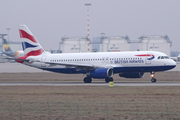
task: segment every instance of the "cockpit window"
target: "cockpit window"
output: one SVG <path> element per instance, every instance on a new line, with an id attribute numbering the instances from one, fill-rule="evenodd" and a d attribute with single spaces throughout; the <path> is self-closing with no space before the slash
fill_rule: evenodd
<path id="1" fill-rule="evenodd" d="M 167 56 L 159 56 L 158 59 L 169 59 L 169 57 Z"/>
<path id="2" fill-rule="evenodd" d="M 169 59 L 169 57 L 167 56 L 165 56 L 165 59 Z"/>

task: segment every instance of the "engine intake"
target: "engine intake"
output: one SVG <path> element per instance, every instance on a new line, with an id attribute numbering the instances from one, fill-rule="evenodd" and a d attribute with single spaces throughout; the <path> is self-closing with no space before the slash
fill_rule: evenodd
<path id="1" fill-rule="evenodd" d="M 107 77 L 111 78 L 113 75 L 113 69 L 111 68 L 100 68 L 93 70 L 88 73 L 87 74 L 88 77 L 94 78 L 103 79 Z"/>
<path id="2" fill-rule="evenodd" d="M 142 78 L 144 76 L 144 72 L 126 72 L 128 73 L 123 73 L 119 74 L 120 77 L 131 78 Z"/>

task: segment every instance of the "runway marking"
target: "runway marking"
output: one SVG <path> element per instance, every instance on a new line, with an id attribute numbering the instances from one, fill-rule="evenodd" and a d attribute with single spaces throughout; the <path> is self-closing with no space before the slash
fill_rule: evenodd
<path id="1" fill-rule="evenodd" d="M 59 82 L 53 82 L 49 83 L 45 82 L 7 82 L 9 83 L 5 82 L 1 82 L 0 85 L 1 86 L 109 86 L 109 83 L 104 83 L 98 82 L 100 83 L 96 82 L 94 83 L 90 83 L 74 82 L 66 82 L 68 83 L 62 82 L 63 83 Z M 145 82 L 120 82 L 116 83 L 115 81 L 114 86 L 114 87 L 117 86 L 180 86 L 180 82 L 159 82 L 155 83 Z"/>

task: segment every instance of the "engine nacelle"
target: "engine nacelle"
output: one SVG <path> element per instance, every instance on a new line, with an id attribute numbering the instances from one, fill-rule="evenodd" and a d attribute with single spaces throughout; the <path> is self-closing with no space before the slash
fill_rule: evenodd
<path id="1" fill-rule="evenodd" d="M 107 77 L 109 77 L 109 78 L 113 76 L 113 69 L 111 68 L 99 68 L 94 70 L 93 70 L 88 73 L 87 74 L 88 77 L 94 78 L 103 79 Z"/>
<path id="2" fill-rule="evenodd" d="M 120 77 L 131 78 L 142 78 L 144 76 L 144 72 L 125 72 L 127 73 L 123 73 L 119 74 Z"/>

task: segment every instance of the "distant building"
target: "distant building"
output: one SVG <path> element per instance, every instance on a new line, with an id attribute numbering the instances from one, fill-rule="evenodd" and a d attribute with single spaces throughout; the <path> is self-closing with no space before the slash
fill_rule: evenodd
<path id="1" fill-rule="evenodd" d="M 129 37 L 127 36 L 106 36 L 102 35 L 102 36 L 92 38 L 90 44 L 90 51 L 93 52 L 112 52 L 129 51 L 133 50 L 148 51 L 159 51 L 165 53 L 169 56 L 170 56 L 170 47 L 172 46 L 172 42 L 171 41 L 167 35 L 163 36 L 158 35 L 144 36 L 139 37 L 139 40 L 131 41 Z M 87 37 L 63 37 L 60 42 L 59 45 L 59 52 L 66 53 L 73 53 L 84 52 L 88 52 L 88 42 Z M 136 48 L 134 47 L 136 44 Z"/>
<path id="2" fill-rule="evenodd" d="M 87 52 L 88 50 L 87 45 L 88 47 L 88 42 L 86 37 L 62 37 L 60 42 L 59 45 L 59 51 L 63 53 L 76 53 L 83 52 Z"/>
<path id="3" fill-rule="evenodd" d="M 91 40 L 92 51 L 105 52 L 113 52 L 126 51 L 130 51 L 130 40 L 128 36 L 110 36 L 108 37 L 102 36 L 100 37 L 93 37 L 92 42 Z"/>
<path id="4" fill-rule="evenodd" d="M 151 36 L 143 36 L 139 37 L 139 50 L 142 51 L 152 51 L 150 50 L 155 51 L 159 51 L 164 53 L 168 55 L 169 57 L 170 55 L 170 47 L 172 46 L 172 42 L 171 41 L 167 35 L 163 36 L 153 35 Z"/>

